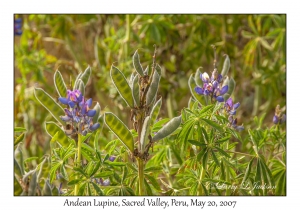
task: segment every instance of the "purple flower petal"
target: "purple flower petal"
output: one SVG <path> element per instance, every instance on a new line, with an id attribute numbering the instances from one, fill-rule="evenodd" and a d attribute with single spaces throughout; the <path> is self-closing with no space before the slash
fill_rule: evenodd
<path id="1" fill-rule="evenodd" d="M 69 116 L 71 119 L 73 117 L 72 112 L 66 108 L 64 110 L 67 116 Z"/>
<path id="2" fill-rule="evenodd" d="M 240 131 L 244 130 L 244 127 L 243 126 L 237 126 L 234 128 L 238 131 Z"/>
<path id="3" fill-rule="evenodd" d="M 220 83 L 221 83 L 222 79 L 222 75 L 220 74 L 219 73 L 217 81 Z"/>
<path id="4" fill-rule="evenodd" d="M 62 120 L 66 122 L 70 121 L 72 119 L 68 116 L 60 116 L 61 120 Z"/>
<path id="5" fill-rule="evenodd" d="M 92 98 L 91 98 L 87 100 L 86 103 L 88 106 L 89 107 L 91 107 L 92 103 Z"/>
<path id="6" fill-rule="evenodd" d="M 102 182 L 102 186 L 109 186 L 110 185 L 110 181 L 111 180 L 107 179 Z"/>
<path id="7" fill-rule="evenodd" d="M 95 124 L 89 127 L 91 128 L 88 128 L 92 131 L 93 131 L 97 130 L 100 126 L 100 125 L 101 124 L 97 123 Z"/>
<path id="8" fill-rule="evenodd" d="M 86 136 L 87 132 L 87 130 L 84 130 L 82 133 L 83 136 Z"/>
<path id="9" fill-rule="evenodd" d="M 218 86 L 220 84 L 216 81 L 214 81 L 213 84 L 213 88 L 215 88 L 215 90 Z"/>
<path id="10" fill-rule="evenodd" d="M 203 95 L 203 89 L 200 87 L 195 87 L 195 90 L 197 94 L 202 95 Z"/>
<path id="11" fill-rule="evenodd" d="M 74 119 L 77 123 L 80 122 L 80 118 L 77 116 L 75 116 Z"/>
<path id="12" fill-rule="evenodd" d="M 63 104 L 68 105 L 68 99 L 67 98 L 59 97 L 58 100 Z"/>
<path id="13" fill-rule="evenodd" d="M 273 118 L 273 123 L 276 124 L 278 124 L 279 120 L 279 119 L 275 114 Z"/>
<path id="14" fill-rule="evenodd" d="M 110 156 L 109 159 L 112 163 L 116 158 L 116 156 Z"/>
<path id="15" fill-rule="evenodd" d="M 231 97 L 226 101 L 226 106 L 227 104 L 230 109 L 231 109 L 233 105 L 233 101 Z"/>
<path id="16" fill-rule="evenodd" d="M 240 105 L 239 101 L 238 103 L 234 104 L 233 107 L 235 109 L 237 109 Z"/>
<path id="17" fill-rule="evenodd" d="M 215 98 L 217 99 L 216 100 L 219 102 L 224 102 L 224 97 L 223 96 L 219 96 Z"/>
<path id="18" fill-rule="evenodd" d="M 71 108 L 74 108 L 75 104 L 73 101 L 69 101 L 68 104 Z"/>
<path id="19" fill-rule="evenodd" d="M 87 116 L 92 117 L 96 114 L 96 110 L 95 110 L 91 109 L 93 110 L 88 110 L 87 115 Z"/>
<path id="20" fill-rule="evenodd" d="M 233 111 L 229 111 L 230 116 L 231 115 L 235 115 L 236 114 L 236 110 L 231 110 Z"/>
<path id="21" fill-rule="evenodd" d="M 228 85 L 226 85 L 223 87 L 222 88 L 220 92 L 220 95 L 222 95 L 226 93 L 227 93 L 228 89 Z"/>

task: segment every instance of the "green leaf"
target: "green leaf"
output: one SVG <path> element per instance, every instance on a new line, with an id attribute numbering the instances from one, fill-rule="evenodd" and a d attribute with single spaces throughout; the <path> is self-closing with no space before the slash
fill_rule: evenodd
<path id="1" fill-rule="evenodd" d="M 79 173 L 84 176 L 87 177 L 87 175 L 82 169 L 78 167 L 74 167 L 73 169 L 74 171 Z"/>
<path id="2" fill-rule="evenodd" d="M 215 105 L 213 104 L 211 105 L 207 105 L 209 106 L 202 107 L 199 113 L 199 116 L 204 115 L 213 108 L 214 108 Z"/>
<path id="3" fill-rule="evenodd" d="M 78 81 L 80 78 L 82 74 L 82 72 L 80 72 L 77 76 L 76 78 L 73 86 L 73 90 L 75 90 L 78 85 Z"/>
<path id="4" fill-rule="evenodd" d="M 74 179 L 68 182 L 68 186 L 71 186 L 77 184 L 83 180 L 80 179 Z"/>
<path id="5" fill-rule="evenodd" d="M 34 160 L 36 160 L 40 157 L 30 157 L 26 159 L 25 158 L 24 163 L 30 162 Z"/>
<path id="6" fill-rule="evenodd" d="M 152 185 L 157 191 L 160 191 L 161 190 L 160 187 L 159 183 L 157 182 L 157 178 L 156 180 L 153 176 L 146 174 L 145 175 L 145 176 Z"/>
<path id="7" fill-rule="evenodd" d="M 68 181 L 69 179 L 68 173 L 67 172 L 63 164 L 60 168 L 60 172 L 64 179 Z"/>
<path id="8" fill-rule="evenodd" d="M 203 168 L 206 169 L 207 167 L 206 168 L 207 164 L 209 155 L 209 149 L 207 149 L 202 158 L 202 160 Z"/>
<path id="9" fill-rule="evenodd" d="M 160 110 L 162 103 L 162 98 L 160 98 L 155 104 L 153 107 L 149 116 L 151 116 L 150 125 L 154 125 L 155 122 L 160 111 Z"/>
<path id="10" fill-rule="evenodd" d="M 152 139 L 153 141 L 157 141 L 166 137 L 173 133 L 180 125 L 181 123 L 181 116 L 177 116 L 179 117 L 175 117 L 172 119 L 166 124 L 156 133 Z"/>
<path id="11" fill-rule="evenodd" d="M 54 137 L 55 134 L 58 133 L 56 139 L 52 139 L 52 143 L 53 142 L 57 141 L 58 142 L 63 146 L 67 146 L 71 143 L 70 142 L 64 131 L 55 123 L 53 122 L 46 122 L 46 130 L 48 134 L 52 137 Z"/>
<path id="12" fill-rule="evenodd" d="M 56 177 L 56 172 L 60 166 L 61 164 L 60 163 L 56 163 L 52 165 L 50 171 L 50 183 L 52 183 Z"/>
<path id="13" fill-rule="evenodd" d="M 222 149 L 218 147 L 213 147 L 218 150 L 218 152 L 222 154 L 222 155 L 227 157 L 230 158 L 231 158 L 231 156 L 223 150 Z"/>
<path id="14" fill-rule="evenodd" d="M 17 196 L 22 195 L 23 190 L 19 182 L 14 175 L 14 196 Z"/>
<path id="15" fill-rule="evenodd" d="M 112 65 L 111 67 L 110 74 L 112 80 L 117 90 L 121 96 L 130 107 L 133 108 L 134 106 L 134 102 L 131 89 L 125 77 L 121 71 L 116 67 Z"/>
<path id="16" fill-rule="evenodd" d="M 229 140 L 231 137 L 232 136 L 227 136 L 225 137 L 220 139 L 215 142 L 217 144 L 222 143 Z"/>
<path id="17" fill-rule="evenodd" d="M 135 103 L 136 106 L 139 106 L 140 105 L 140 101 L 139 88 L 140 90 L 139 85 L 139 77 L 140 76 L 136 75 L 133 80 L 132 91 L 133 96 Z"/>
<path id="18" fill-rule="evenodd" d="M 146 180 L 145 178 L 144 181 L 144 185 L 146 189 L 147 195 L 149 196 L 153 195 L 153 194 L 152 190 L 150 186 Z"/>
<path id="19" fill-rule="evenodd" d="M 42 192 L 42 196 L 52 196 L 52 192 L 51 187 L 49 181 L 49 180 L 48 178 L 45 182 Z"/>
<path id="20" fill-rule="evenodd" d="M 18 144 L 24 140 L 25 134 L 26 133 L 23 133 L 20 135 L 16 138 L 15 138 L 14 142 L 14 146 L 18 145 Z"/>
<path id="21" fill-rule="evenodd" d="M 37 183 L 37 176 L 36 171 L 34 171 L 31 177 L 31 179 L 29 185 L 28 192 L 28 196 L 34 196 L 36 195 Z"/>
<path id="22" fill-rule="evenodd" d="M 203 146 L 207 146 L 207 144 L 199 142 L 200 141 L 192 140 L 188 140 L 191 144 L 202 147 Z"/>
<path id="23" fill-rule="evenodd" d="M 230 97 L 233 92 L 235 88 L 236 83 L 234 79 L 232 78 L 230 78 L 228 85 L 228 90 L 226 94 L 228 94 Z"/>
<path id="24" fill-rule="evenodd" d="M 20 177 L 22 177 L 22 175 L 24 174 L 24 170 L 23 172 L 19 164 L 14 157 L 14 173 L 16 174 Z"/>
<path id="25" fill-rule="evenodd" d="M 79 78 L 77 85 L 76 89 L 77 89 L 81 92 L 84 97 L 85 94 L 85 86 L 82 80 L 80 79 Z"/>
<path id="26" fill-rule="evenodd" d="M 105 118 L 104 116 L 105 122 L 106 124 L 109 128 L 118 138 L 124 145 L 125 147 L 133 153 L 134 147 L 134 142 L 133 137 L 131 133 L 125 124 L 116 116 L 112 113 L 111 112 L 107 112 L 106 114 L 105 112 Z"/>
<path id="27" fill-rule="evenodd" d="M 196 89 L 197 85 L 193 76 L 193 74 L 192 74 L 189 79 L 188 82 L 188 86 L 189 84 L 190 91 L 193 97 L 201 104 L 205 104 L 205 100 L 203 96 L 200 95 L 195 92 L 195 87 Z"/>
<path id="28" fill-rule="evenodd" d="M 199 67 L 196 72 L 194 79 L 197 86 L 202 86 L 203 84 L 203 82 L 201 78 L 200 79 L 200 74 L 201 74 L 203 73 L 199 70 L 203 67 Z"/>
<path id="29" fill-rule="evenodd" d="M 84 84 L 84 86 L 86 86 L 89 79 L 92 71 L 91 70 L 90 66 L 88 66 L 86 70 L 81 74 L 79 79 L 81 79 Z"/>
<path id="30" fill-rule="evenodd" d="M 84 195 L 84 193 L 86 186 L 87 183 L 84 183 L 80 185 L 78 192 L 78 196 L 80 196 Z"/>
<path id="31" fill-rule="evenodd" d="M 246 171 L 244 177 L 242 181 L 242 184 L 247 180 L 251 172 L 251 168 L 254 158 L 252 158 L 249 163 L 246 169 Z"/>
<path id="32" fill-rule="evenodd" d="M 60 72 L 60 71 L 57 70 L 54 75 L 54 84 L 57 91 L 60 97 L 66 97 L 67 95 L 67 88 L 62 76 Z"/>
<path id="33" fill-rule="evenodd" d="M 98 173 L 94 175 L 94 178 L 105 178 L 113 175 L 114 173 L 111 171 L 105 171 Z"/>
<path id="34" fill-rule="evenodd" d="M 98 185 L 93 182 L 91 182 L 97 194 L 97 195 L 102 196 L 104 195 L 103 191 L 101 189 Z"/>
<path id="35" fill-rule="evenodd" d="M 144 72 L 142 71 L 144 71 L 141 65 L 139 56 L 138 51 L 139 50 L 136 50 L 133 56 L 133 64 L 135 69 L 140 76 L 144 76 Z"/>
<path id="36" fill-rule="evenodd" d="M 97 102 L 95 106 L 94 105 L 93 110 L 96 110 L 96 113 L 93 118 L 93 123 L 97 123 L 100 115 L 101 109 L 101 107 L 99 103 Z"/>
<path id="37" fill-rule="evenodd" d="M 150 105 L 153 101 L 154 99 L 155 101 L 155 97 L 157 94 L 158 88 L 159 86 L 160 76 L 157 71 L 155 71 L 148 91 L 146 97 L 146 105 Z"/>
<path id="38" fill-rule="evenodd" d="M 34 94 L 36 98 L 50 113 L 56 120 L 62 124 L 65 124 L 65 122 L 60 119 L 60 116 L 64 116 L 65 114 L 64 109 L 57 103 L 56 103 L 54 99 L 42 89 L 40 88 L 34 88 Z"/>
<path id="39" fill-rule="evenodd" d="M 219 166 L 220 166 L 219 160 L 218 160 L 214 151 L 212 151 L 212 156 L 214 160 L 215 163 Z"/>
<path id="40" fill-rule="evenodd" d="M 223 131 L 223 130 L 222 126 L 221 126 L 215 122 L 211 120 L 203 118 L 200 119 L 212 127 L 216 129 L 221 132 Z"/>
<path id="41" fill-rule="evenodd" d="M 223 64 L 223 67 L 221 72 L 222 78 L 225 78 L 225 75 L 226 77 L 230 68 L 230 60 L 228 55 L 225 55 L 225 60 Z"/>
<path id="42" fill-rule="evenodd" d="M 155 67 L 155 69 L 159 75 L 160 76 L 161 76 L 161 72 L 162 72 L 160 65 L 156 64 Z"/>
<path id="43" fill-rule="evenodd" d="M 25 132 L 28 131 L 24 128 L 20 127 L 14 127 L 14 132 Z"/>
<path id="44" fill-rule="evenodd" d="M 150 133 L 150 116 L 147 116 L 144 121 L 142 128 L 140 141 L 141 147 L 141 153 L 143 153 L 145 148 L 146 140 L 147 140 Z"/>
<path id="45" fill-rule="evenodd" d="M 148 75 L 149 73 L 149 66 L 147 66 L 143 73 L 145 74 L 143 75 Z"/>

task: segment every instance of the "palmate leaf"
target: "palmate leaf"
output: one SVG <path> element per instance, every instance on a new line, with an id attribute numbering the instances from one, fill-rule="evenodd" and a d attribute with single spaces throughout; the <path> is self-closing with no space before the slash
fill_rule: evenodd
<path id="1" fill-rule="evenodd" d="M 62 76 L 60 72 L 60 71 L 57 70 L 54 75 L 54 84 L 58 94 L 59 94 L 60 97 L 66 97 L 67 95 L 67 88 Z"/>
<path id="2" fill-rule="evenodd" d="M 222 126 L 221 126 L 215 122 L 211 120 L 205 118 L 201 118 L 202 122 L 203 121 L 212 127 L 216 129 L 221 132 L 223 131 L 223 130 Z"/>
<path id="3" fill-rule="evenodd" d="M 121 96 L 130 107 L 133 108 L 134 106 L 134 100 L 133 98 L 131 89 L 125 77 L 121 71 L 116 67 L 112 65 L 111 67 L 110 74 L 112 80 L 117 90 Z"/>
<path id="4" fill-rule="evenodd" d="M 177 116 L 179 117 L 176 117 L 172 119 L 157 132 L 152 139 L 153 141 L 157 141 L 164 138 L 168 136 L 172 133 L 180 126 L 181 122 L 181 116 Z"/>
<path id="5" fill-rule="evenodd" d="M 56 120 L 62 124 L 64 124 L 64 123 L 60 118 L 60 116 L 64 116 L 65 114 L 65 113 L 62 107 L 57 103 L 56 103 L 54 99 L 42 89 L 40 88 L 34 88 L 34 94 L 36 98 L 50 113 Z"/>
<path id="6" fill-rule="evenodd" d="M 118 138 L 124 145 L 127 149 L 133 153 L 134 147 L 134 142 L 133 137 L 131 133 L 125 124 L 116 116 L 112 113 L 111 112 L 107 112 L 106 114 L 105 112 L 105 118 L 104 116 L 105 122 L 106 124 L 109 128 Z"/>

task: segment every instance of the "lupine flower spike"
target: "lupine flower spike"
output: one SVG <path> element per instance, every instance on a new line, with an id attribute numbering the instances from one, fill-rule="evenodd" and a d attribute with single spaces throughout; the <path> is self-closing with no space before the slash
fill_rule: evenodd
<path id="1" fill-rule="evenodd" d="M 58 99 L 61 103 L 69 106 L 69 108 L 64 108 L 66 116 L 61 116 L 61 119 L 66 122 L 70 124 L 67 125 L 66 134 L 68 135 L 72 135 L 77 132 L 81 133 L 82 135 L 86 135 L 89 131 L 93 131 L 97 130 L 100 126 L 99 122 L 94 124 L 92 120 L 95 114 L 96 114 L 96 110 L 90 109 L 90 108 L 92 104 L 92 99 L 85 100 L 83 96 L 79 90 L 73 90 L 75 91 L 67 90 L 67 96 L 66 98 L 62 97 L 58 98 Z"/>
<path id="2" fill-rule="evenodd" d="M 232 116 L 236 114 L 236 110 L 240 105 L 240 103 L 239 102 L 234 104 L 232 99 L 231 97 L 225 102 L 224 106 L 225 110 L 229 115 L 229 117 L 228 118 L 230 127 L 234 128 L 236 130 L 240 131 L 244 130 L 244 129 L 243 125 L 238 126 L 237 123 L 237 118 L 235 118 Z"/>
<path id="3" fill-rule="evenodd" d="M 202 74 L 200 74 L 200 78 L 203 82 L 203 86 L 202 88 L 198 86 L 196 87 L 195 88 L 196 93 L 200 95 L 206 95 L 216 99 L 219 102 L 224 102 L 224 98 L 223 96 L 228 90 L 228 85 L 222 86 L 224 87 L 221 86 L 222 82 L 222 75 L 220 74 L 218 74 L 217 69 L 215 69 L 212 74 L 211 79 L 209 76 L 206 72 Z"/>
<path id="4" fill-rule="evenodd" d="M 273 123 L 276 124 L 283 124 L 286 120 L 286 115 L 284 114 L 282 114 L 282 112 L 280 108 L 280 105 L 277 105 L 275 110 L 275 114 L 273 118 Z"/>

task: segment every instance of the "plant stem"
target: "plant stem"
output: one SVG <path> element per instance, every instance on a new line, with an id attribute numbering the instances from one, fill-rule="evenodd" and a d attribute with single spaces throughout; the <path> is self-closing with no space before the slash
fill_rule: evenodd
<path id="1" fill-rule="evenodd" d="M 255 157 L 257 156 L 245 153 L 238 152 L 226 150 L 224 150 L 225 152 L 238 154 L 241 155 L 249 156 L 254 157 Z"/>
<path id="2" fill-rule="evenodd" d="M 77 167 L 80 166 L 81 160 L 81 136 L 79 133 L 78 138 L 78 144 L 77 153 L 77 157 L 76 164 L 77 162 Z M 79 188 L 79 184 L 76 184 L 74 190 L 74 196 L 77 196 L 78 194 Z M 78 175 L 74 178 L 77 179 L 79 178 Z"/>
<path id="3" fill-rule="evenodd" d="M 138 170 L 139 186 L 139 195 L 144 195 L 144 164 L 142 159 L 138 158 L 137 157 L 138 163 Z"/>
<path id="4" fill-rule="evenodd" d="M 205 168 L 204 168 L 202 164 L 201 166 L 200 181 L 200 185 L 198 189 L 200 189 L 198 191 L 198 195 L 201 196 L 203 195 L 204 191 L 202 186 L 201 183 L 205 176 L 206 172 Z"/>

